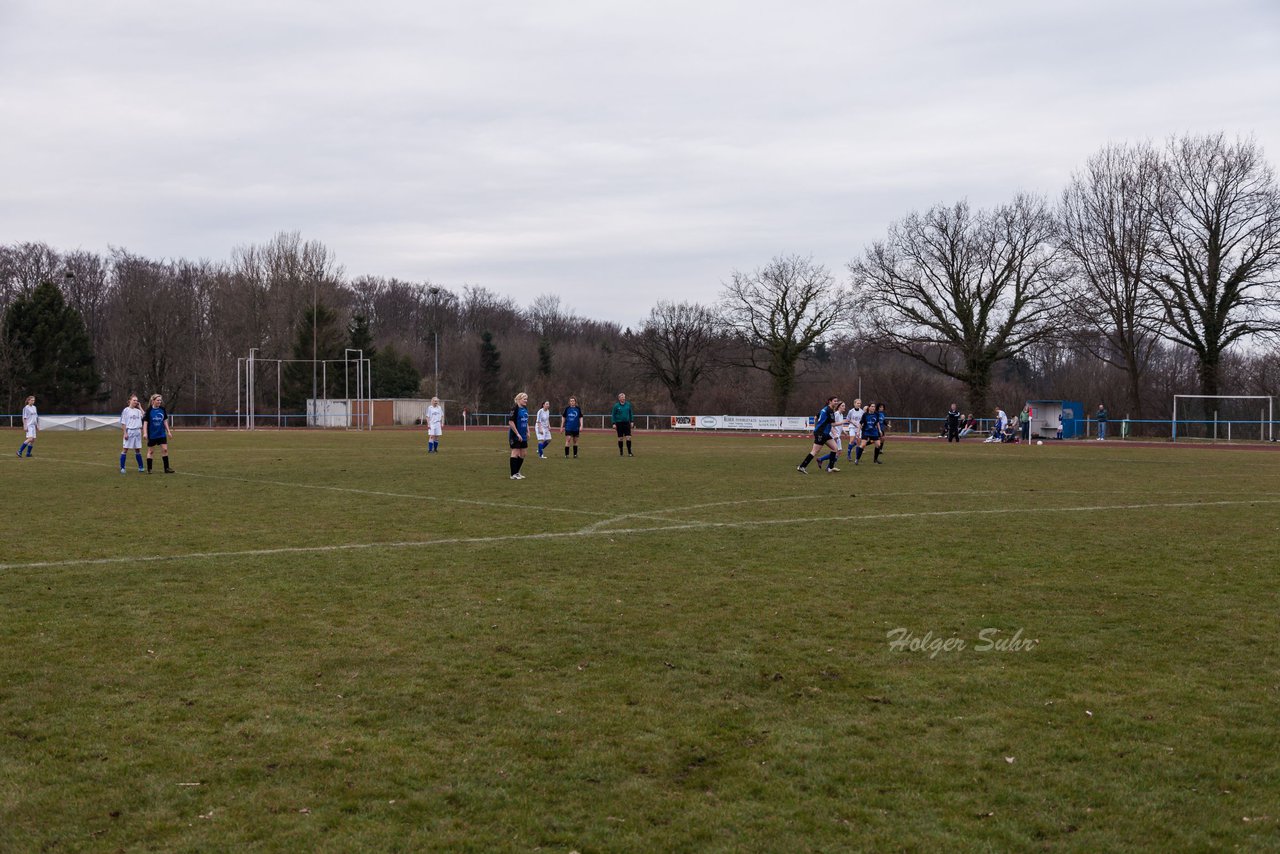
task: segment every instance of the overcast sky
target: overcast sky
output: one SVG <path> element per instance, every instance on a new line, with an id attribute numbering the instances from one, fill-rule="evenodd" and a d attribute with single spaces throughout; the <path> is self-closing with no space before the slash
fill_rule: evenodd
<path id="1" fill-rule="evenodd" d="M 634 325 L 657 299 L 713 300 L 732 270 L 758 267 L 780 252 L 810 255 L 836 272 L 909 210 L 966 197 L 979 206 L 997 203 L 1024 189 L 1056 196 L 1069 174 L 1104 143 L 1210 131 L 1252 135 L 1280 162 L 1280 3 L 1275 0 L 1003 0 L 892 2 L 587 2 L 423 2 L 419 0 L 175 0 L 0 0 L 0 243 L 40 240 L 60 249 L 124 247 L 146 256 L 228 259 L 233 248 L 295 230 L 330 247 L 349 275 L 381 275 L 448 286 L 482 285 L 526 303 L 549 291 L 578 313 Z"/>

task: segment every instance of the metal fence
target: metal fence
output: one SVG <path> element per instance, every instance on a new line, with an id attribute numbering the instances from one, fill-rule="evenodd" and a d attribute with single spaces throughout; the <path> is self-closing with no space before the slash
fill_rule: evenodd
<path id="1" fill-rule="evenodd" d="M 1189 443 L 1210 442 L 1238 443 L 1247 442 L 1275 442 L 1280 436 L 1280 422 L 1255 419 L 1201 420 L 1180 418 L 1175 422 L 1170 419 L 1112 419 L 1107 422 L 1106 439 L 1111 440 L 1185 441 Z M 183 413 L 170 415 L 175 429 L 233 429 L 244 424 L 244 417 L 233 413 Z M 943 436 L 945 417 L 890 417 L 888 421 L 888 435 Z M 633 424 L 637 430 L 679 433 L 751 434 L 756 431 L 700 430 L 672 427 L 670 415 L 636 415 Z M 307 428 L 307 414 L 256 414 L 255 426 L 259 429 Z M 508 412 L 496 413 L 467 413 L 465 428 L 506 428 Z M 610 413 L 583 415 L 583 429 L 612 429 Z M 1093 419 L 1078 419 L 1076 425 L 1081 439 L 1095 439 L 1098 435 L 1098 422 Z M 0 414 L 0 424 L 14 430 L 22 427 L 21 413 Z M 995 427 L 993 418 L 978 419 L 972 435 L 984 437 Z M 446 420 L 446 425 L 455 429 L 464 429 L 463 419 L 460 413 Z M 1029 438 L 1050 441 L 1055 438 L 1053 430 L 1042 430 Z M 560 429 L 561 415 L 553 413 L 550 419 L 554 430 Z M 74 417 L 112 419 L 112 415 L 82 416 L 60 416 L 60 420 Z"/>

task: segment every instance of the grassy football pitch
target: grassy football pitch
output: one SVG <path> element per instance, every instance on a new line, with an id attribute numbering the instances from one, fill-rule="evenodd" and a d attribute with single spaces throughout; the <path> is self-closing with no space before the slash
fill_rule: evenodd
<path id="1" fill-rule="evenodd" d="M 620 459 L 610 435 L 586 435 L 582 459 L 527 460 L 524 482 L 509 481 L 504 433 L 451 431 L 432 457 L 420 432 L 177 433 L 172 449 L 177 475 L 118 473 L 118 432 L 44 434 L 33 459 L 0 458 L 8 528 L 0 559 L 0 850 L 768 850 L 1280 849 L 1280 452 L 1125 446 L 1119 442 L 1019 447 L 890 440 L 884 463 L 797 475 L 804 439 L 639 434 L 634 459 Z"/>

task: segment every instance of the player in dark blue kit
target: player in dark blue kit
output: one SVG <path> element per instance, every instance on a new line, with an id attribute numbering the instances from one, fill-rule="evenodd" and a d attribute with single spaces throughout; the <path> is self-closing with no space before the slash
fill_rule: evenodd
<path id="1" fill-rule="evenodd" d="M 869 442 L 875 442 L 874 463 L 881 464 L 880 457 L 882 452 L 885 420 L 878 404 L 871 403 L 864 414 L 863 419 L 862 435 L 855 456 L 855 465 L 859 464 L 864 449 Z"/>
<path id="2" fill-rule="evenodd" d="M 565 438 L 565 457 L 568 458 L 570 454 L 570 446 L 572 446 L 574 459 L 578 457 L 578 443 L 582 420 L 582 410 L 578 407 L 576 397 L 569 397 L 569 405 L 562 411 L 562 426 Z"/>
<path id="3" fill-rule="evenodd" d="M 515 480 L 525 479 L 520 472 L 528 445 L 528 437 L 529 419 L 527 407 L 528 397 L 527 393 L 521 392 L 515 396 L 514 401 L 515 405 L 509 415 L 509 446 L 511 450 L 510 461 L 510 479 Z"/>
<path id="4" fill-rule="evenodd" d="M 831 434 L 834 427 L 836 407 L 840 404 L 838 398 L 833 396 L 828 399 L 827 404 L 816 416 L 813 434 L 813 444 L 810 452 L 801 464 L 797 467 L 797 471 L 803 474 L 807 474 L 807 466 L 822 449 L 828 449 L 830 453 L 820 458 L 819 463 L 820 468 L 825 460 L 828 464 L 828 472 L 839 472 L 834 463 L 838 456 L 838 449 L 836 443 Z"/>
<path id="5" fill-rule="evenodd" d="M 146 466 L 147 474 L 151 473 L 153 464 L 153 448 L 158 444 L 161 448 L 164 473 L 176 473 L 169 465 L 168 446 L 168 436 L 172 428 L 160 394 L 153 394 L 143 416 L 143 436 L 147 443 Z"/>

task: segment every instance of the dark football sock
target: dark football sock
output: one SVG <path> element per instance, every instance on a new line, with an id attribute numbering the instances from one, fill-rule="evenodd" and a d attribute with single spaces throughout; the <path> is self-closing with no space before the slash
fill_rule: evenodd
<path id="1" fill-rule="evenodd" d="M 860 461 L 863 451 L 863 446 L 858 446 L 855 452 L 855 461 Z"/>
<path id="2" fill-rule="evenodd" d="M 169 459 L 167 455 L 162 457 L 163 467 L 166 471 L 170 469 Z"/>
<path id="3" fill-rule="evenodd" d="M 146 461 L 146 467 L 149 474 L 152 471 L 153 465 L 153 458 L 148 457 Z"/>
<path id="4" fill-rule="evenodd" d="M 800 468 L 806 468 L 814 458 L 812 454 L 808 454 L 800 466 Z"/>
<path id="5" fill-rule="evenodd" d="M 522 467 L 524 461 L 524 457 L 516 457 L 516 463 L 515 470 L 518 475 Z"/>
<path id="6" fill-rule="evenodd" d="M 632 453 L 632 444 L 631 440 L 626 440 L 626 445 L 627 453 L 630 454 Z"/>
<path id="7" fill-rule="evenodd" d="M 623 454 L 624 444 L 623 440 L 618 440 L 618 447 L 620 456 Z"/>
<path id="8" fill-rule="evenodd" d="M 518 458 L 512 456 L 509 460 L 510 470 L 510 474 L 512 475 L 516 474 L 518 469 L 517 462 Z"/>
<path id="9" fill-rule="evenodd" d="M 573 457 L 576 458 L 578 457 L 578 446 L 574 444 L 573 449 Z"/>
<path id="10" fill-rule="evenodd" d="M 567 459 L 568 458 L 570 454 L 570 449 L 568 445 L 566 445 L 564 449 L 564 455 Z"/>

